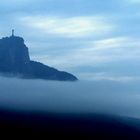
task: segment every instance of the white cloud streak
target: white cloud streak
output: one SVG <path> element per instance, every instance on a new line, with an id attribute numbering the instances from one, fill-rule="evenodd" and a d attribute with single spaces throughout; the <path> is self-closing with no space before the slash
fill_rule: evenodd
<path id="1" fill-rule="evenodd" d="M 63 54 L 57 56 L 45 55 L 37 56 L 33 56 L 33 59 L 35 59 L 50 65 L 59 67 L 60 68 L 66 68 L 82 66 L 93 66 L 103 64 L 105 63 L 118 61 L 123 60 L 127 60 L 132 59 L 139 58 L 140 47 L 140 41 L 139 41 L 135 39 L 124 37 L 117 37 L 115 38 L 109 38 L 101 40 L 89 41 L 86 42 L 88 43 L 78 48 L 69 50 Z"/>
<path id="2" fill-rule="evenodd" d="M 121 76 L 116 75 L 112 75 L 105 72 L 97 72 L 95 73 L 91 72 L 88 72 L 84 73 L 79 73 L 78 76 L 85 80 L 86 79 L 89 81 L 95 81 L 93 80 L 98 81 L 107 80 L 119 82 L 127 82 L 131 81 L 140 80 L 140 76 L 124 76 L 126 75 L 123 76 L 119 75 Z"/>
<path id="3" fill-rule="evenodd" d="M 68 18 L 62 17 L 58 17 L 34 16 L 30 16 L 26 17 L 23 17 L 19 19 L 23 24 L 31 28 L 37 29 L 42 32 L 45 33 L 58 36 L 74 38 L 77 37 L 83 37 L 88 36 L 105 34 L 111 31 L 113 27 L 108 23 L 99 17 L 66 17 Z"/>

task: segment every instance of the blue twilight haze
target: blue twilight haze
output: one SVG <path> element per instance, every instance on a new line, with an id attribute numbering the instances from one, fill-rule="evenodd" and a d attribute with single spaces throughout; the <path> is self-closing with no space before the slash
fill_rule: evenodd
<path id="1" fill-rule="evenodd" d="M 14 28 L 16 31 L 16 35 L 24 37 L 27 45 L 29 48 L 32 59 L 39 61 L 51 66 L 56 67 L 61 70 L 65 70 L 71 72 L 79 77 L 79 79 L 84 79 L 88 80 L 99 79 L 123 81 L 133 80 L 140 77 L 139 71 L 140 65 L 140 34 L 140 0 L 77 0 L 8 0 L 0 1 L 0 14 L 1 18 L 0 27 L 0 35 L 1 37 L 10 35 L 10 31 Z"/>
<path id="2" fill-rule="evenodd" d="M 101 114 L 110 114 L 118 116 L 124 116 L 134 118 L 140 118 L 140 107 L 139 109 L 140 104 L 139 99 L 140 99 L 140 95 L 138 91 L 140 91 L 140 80 L 124 82 L 108 81 L 110 80 L 93 81 L 65 82 L 60 82 L 37 80 L 24 80 L 13 78 L 6 78 L 0 77 L 0 86 L 1 84 L 0 93 L 0 108 L 12 109 L 13 110 L 29 112 L 33 111 L 38 112 L 38 111 L 42 112 L 59 113 L 81 113 L 90 114 L 94 113 Z"/>

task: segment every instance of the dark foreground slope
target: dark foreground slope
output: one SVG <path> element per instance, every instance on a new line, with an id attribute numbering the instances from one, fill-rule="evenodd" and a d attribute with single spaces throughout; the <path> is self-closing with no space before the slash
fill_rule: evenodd
<path id="1" fill-rule="evenodd" d="M 139 140 L 140 138 L 140 130 L 133 127 L 128 122 L 122 121 L 126 118 L 122 118 L 104 115 L 84 114 L 75 115 L 73 114 L 60 114 L 38 113 L 34 113 L 16 112 L 0 110 L 0 132 L 1 138 L 3 135 L 5 139 L 10 136 L 10 138 L 19 139 L 34 139 L 36 138 L 42 140 L 42 139 L 46 139 L 53 140 L 51 139 L 72 140 L 82 140 L 80 139 L 89 140 Z M 140 123 L 140 120 L 136 122 Z"/>
<path id="2" fill-rule="evenodd" d="M 60 71 L 54 68 L 52 68 L 41 63 L 33 61 L 30 60 L 28 49 L 24 43 L 24 42 L 23 38 L 12 35 L 11 37 L 7 37 L 0 39 L 0 73 L 5 74 L 3 75 L 17 76 L 23 78 L 32 78 L 50 80 L 69 81 L 76 81 L 77 79 L 75 76 L 69 73 Z"/>

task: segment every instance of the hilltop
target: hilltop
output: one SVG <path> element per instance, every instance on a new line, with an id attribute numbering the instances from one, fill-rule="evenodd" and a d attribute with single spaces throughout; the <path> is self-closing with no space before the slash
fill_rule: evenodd
<path id="1" fill-rule="evenodd" d="M 42 63 L 30 60 L 30 56 L 29 54 L 28 47 L 25 45 L 24 40 L 22 37 L 15 36 L 14 33 L 15 32 L 12 32 L 12 36 L 8 37 L 3 37 L 5 38 L 0 39 L 0 73 L 5 74 L 3 75 L 17 76 L 21 78 L 34 79 L 56 80 L 61 81 L 74 81 L 78 80 L 75 76 L 69 73 L 62 71 L 60 71 L 56 69 L 43 64 Z"/>

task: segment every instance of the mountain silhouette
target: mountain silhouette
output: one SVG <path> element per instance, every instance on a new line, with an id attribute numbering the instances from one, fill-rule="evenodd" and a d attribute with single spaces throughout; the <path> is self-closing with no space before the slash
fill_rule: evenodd
<path id="1" fill-rule="evenodd" d="M 75 76 L 69 73 L 61 71 L 59 71 L 56 69 L 43 64 L 42 63 L 30 60 L 30 58 L 27 46 L 25 45 L 24 40 L 23 38 L 16 36 L 14 36 L 14 32 L 12 29 L 12 36 L 8 37 L 3 37 L 5 38 L 0 39 L 0 73 L 1 73 L 7 76 L 14 76 L 22 78 L 33 79 L 42 79 L 49 80 L 68 81 L 74 81 L 78 80 Z"/>

